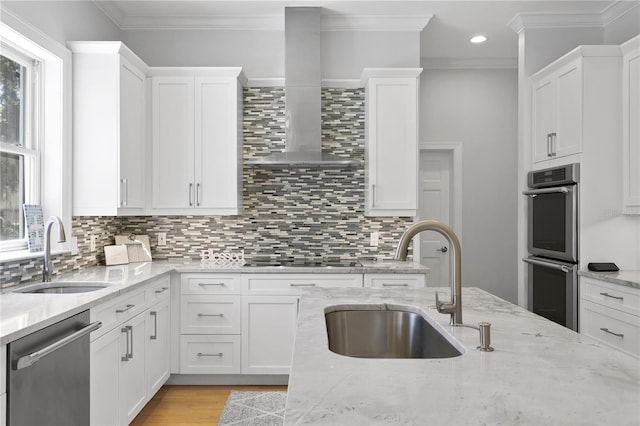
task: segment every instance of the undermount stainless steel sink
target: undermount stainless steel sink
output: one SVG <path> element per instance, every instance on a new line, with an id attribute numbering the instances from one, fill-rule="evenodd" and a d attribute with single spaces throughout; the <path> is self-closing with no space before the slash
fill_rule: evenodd
<path id="1" fill-rule="evenodd" d="M 383 309 L 379 307 L 363 305 L 361 309 L 354 309 L 352 305 L 342 309 L 338 306 L 328 307 L 325 311 L 325 316 L 329 348 L 332 352 L 347 356 L 361 358 L 448 358 L 460 356 L 464 353 L 464 347 L 451 336 L 447 338 L 421 315 L 401 308 Z"/>
<path id="2" fill-rule="evenodd" d="M 31 293 L 54 294 L 71 294 L 91 292 L 103 289 L 109 286 L 111 284 L 107 282 L 81 281 L 53 281 L 49 282 L 44 282 L 25 286 L 14 291 L 17 293 Z"/>

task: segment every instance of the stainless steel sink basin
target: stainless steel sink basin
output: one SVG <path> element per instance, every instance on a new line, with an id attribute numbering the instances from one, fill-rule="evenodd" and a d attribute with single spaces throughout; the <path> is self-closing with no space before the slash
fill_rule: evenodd
<path id="1" fill-rule="evenodd" d="M 108 287 L 111 284 L 107 282 L 79 281 L 52 281 L 50 282 L 46 282 L 29 285 L 16 290 L 13 292 L 20 293 L 31 293 L 54 294 L 70 294 L 83 293 L 95 291 Z"/>
<path id="2" fill-rule="evenodd" d="M 325 317 L 328 336 L 329 349 L 335 353 L 347 356 L 361 358 L 448 358 L 460 356 L 465 351 L 460 343 L 453 344 L 450 340 L 455 340 L 451 335 L 448 339 L 437 329 L 419 314 L 406 310 L 396 308 L 392 309 L 355 309 L 348 307 L 343 310 L 338 307 L 329 307 L 325 312 Z"/>

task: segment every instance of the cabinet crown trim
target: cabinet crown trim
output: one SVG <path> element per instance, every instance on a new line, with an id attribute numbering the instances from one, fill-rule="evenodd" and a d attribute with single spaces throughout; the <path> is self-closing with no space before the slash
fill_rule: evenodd
<path id="1" fill-rule="evenodd" d="M 582 45 L 584 46 L 579 46 L 538 71 L 531 76 L 532 79 L 536 79 L 544 77 L 571 62 L 580 58 L 593 57 L 621 57 L 622 55 L 621 49 L 619 45 Z"/>
<path id="2" fill-rule="evenodd" d="M 149 74 L 149 66 L 129 48 L 123 43 L 119 41 L 70 41 L 66 43 L 68 47 L 74 54 L 84 54 L 111 55 L 118 54 L 122 56 L 146 74 Z"/>
<path id="3" fill-rule="evenodd" d="M 421 68 L 364 68 L 360 80 L 360 84 L 364 87 L 370 78 L 417 78 L 421 73 L 423 69 Z"/>

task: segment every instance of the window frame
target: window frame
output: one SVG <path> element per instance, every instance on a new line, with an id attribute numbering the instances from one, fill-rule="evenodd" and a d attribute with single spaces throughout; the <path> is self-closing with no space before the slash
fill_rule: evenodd
<path id="1" fill-rule="evenodd" d="M 2 39 L 0 43 L 0 54 L 22 66 L 26 75 L 22 78 L 23 84 L 23 100 L 21 105 L 20 122 L 20 140 L 18 145 L 0 142 L 0 151 L 7 153 L 21 156 L 23 160 L 23 203 L 28 204 L 41 204 L 41 168 L 42 164 L 40 148 L 41 146 L 40 135 L 42 111 L 41 92 L 42 94 L 41 61 L 33 55 L 17 46 Z M 0 253 L 27 250 L 26 230 L 23 223 L 21 228 L 22 238 L 0 241 Z"/>

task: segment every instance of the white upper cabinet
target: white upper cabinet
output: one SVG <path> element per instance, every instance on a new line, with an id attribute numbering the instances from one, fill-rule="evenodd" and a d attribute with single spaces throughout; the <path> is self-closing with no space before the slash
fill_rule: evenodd
<path id="1" fill-rule="evenodd" d="M 623 174 L 623 214 L 640 214 L 640 35 L 621 45 L 623 56 L 623 84 L 622 88 L 623 104 L 622 108 L 623 160 L 622 170 Z"/>
<path id="2" fill-rule="evenodd" d="M 584 141 L 589 138 L 600 138 L 597 143 L 604 144 L 616 135 L 610 133 L 606 134 L 606 139 L 601 137 L 610 126 L 609 112 L 616 109 L 615 105 L 608 105 L 602 101 L 610 98 L 605 94 L 601 95 L 602 91 L 608 90 L 608 84 L 599 84 L 601 80 L 613 81 L 616 77 L 621 52 L 617 46 L 581 46 L 531 76 L 532 88 L 532 163 L 550 162 L 555 159 L 582 153 L 592 143 Z"/>
<path id="3" fill-rule="evenodd" d="M 108 216 L 144 213 L 145 205 L 146 149 L 146 85 L 147 65 L 120 42 L 68 42 L 69 47 L 73 53 L 73 215 L 104 215 Z"/>
<path id="4" fill-rule="evenodd" d="M 361 81 L 365 88 L 365 216 L 417 216 L 418 137 L 418 102 L 419 76 L 422 70 L 418 68 L 364 68 Z"/>
<path id="5" fill-rule="evenodd" d="M 195 214 L 236 215 L 242 212 L 242 85 L 246 80 L 240 68 L 183 68 L 154 68 L 152 82 L 152 208 L 153 214 Z"/>

